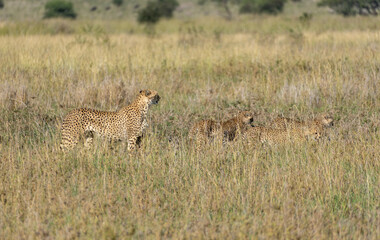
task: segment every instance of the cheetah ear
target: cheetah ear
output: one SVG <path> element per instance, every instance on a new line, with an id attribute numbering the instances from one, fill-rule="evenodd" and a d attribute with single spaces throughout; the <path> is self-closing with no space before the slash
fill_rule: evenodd
<path id="1" fill-rule="evenodd" d="M 140 92 L 140 94 L 143 93 L 144 93 L 145 96 L 147 96 L 151 94 L 152 93 L 148 90 L 140 90 L 139 94 Z"/>
<path id="2" fill-rule="evenodd" d="M 332 125 L 333 121 L 332 117 L 328 117 L 330 116 L 327 117 L 322 119 L 322 123 L 325 125 Z"/>

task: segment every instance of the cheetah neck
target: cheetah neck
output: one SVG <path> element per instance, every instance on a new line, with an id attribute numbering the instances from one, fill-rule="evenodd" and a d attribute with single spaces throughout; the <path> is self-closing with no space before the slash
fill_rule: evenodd
<path id="1" fill-rule="evenodd" d="M 127 107 L 131 107 L 136 109 L 140 111 L 141 116 L 144 117 L 146 116 L 150 105 L 148 103 L 142 96 L 139 96 Z"/>

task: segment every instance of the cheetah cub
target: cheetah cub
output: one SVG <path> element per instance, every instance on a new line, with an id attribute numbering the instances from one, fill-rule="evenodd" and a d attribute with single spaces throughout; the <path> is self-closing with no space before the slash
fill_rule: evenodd
<path id="1" fill-rule="evenodd" d="M 282 144 L 289 143 L 297 143 L 302 142 L 308 139 L 320 140 L 323 130 L 320 126 L 313 125 L 307 127 L 305 126 L 296 128 L 288 129 L 279 129 L 264 127 L 253 127 L 247 130 L 248 131 L 244 134 L 244 138 L 245 138 L 249 144 L 266 143 L 270 145 Z"/>
<path id="2" fill-rule="evenodd" d="M 211 142 L 220 135 L 221 129 L 221 125 L 220 123 L 210 119 L 206 119 L 208 120 L 201 120 L 194 123 L 191 128 L 189 132 L 189 137 L 191 141 L 195 142 L 198 151 L 199 151 L 201 147 Z"/>
<path id="3" fill-rule="evenodd" d="M 82 108 L 73 110 L 64 118 L 61 129 L 62 137 L 62 141 L 60 146 L 63 151 L 68 151 L 75 147 L 78 143 L 81 136 L 85 136 L 85 147 L 91 147 L 94 135 L 95 134 L 99 135 L 111 141 L 115 141 L 126 140 L 128 144 L 128 151 L 135 149 L 136 143 L 139 147 L 144 129 L 148 126 L 147 119 L 147 113 L 150 105 L 159 103 L 160 97 L 155 90 L 141 90 L 135 100 L 129 105 L 115 112 L 100 111 L 92 109 Z"/>
<path id="4" fill-rule="evenodd" d="M 226 121 L 220 123 L 213 120 L 201 120 L 194 123 L 189 133 L 189 138 L 195 141 L 198 151 L 203 146 L 211 142 L 216 138 L 220 137 L 225 145 L 229 141 L 233 141 L 238 135 L 244 133 L 247 129 L 253 122 L 253 115 L 248 111 L 243 111 L 238 114 L 234 117 Z"/>
<path id="5" fill-rule="evenodd" d="M 247 111 L 243 111 L 239 113 L 234 117 L 226 121 L 221 123 L 223 134 L 223 143 L 227 143 L 228 141 L 232 141 L 236 139 L 239 135 L 244 134 L 245 131 L 252 125 L 253 121 L 253 115 L 251 112 Z"/>

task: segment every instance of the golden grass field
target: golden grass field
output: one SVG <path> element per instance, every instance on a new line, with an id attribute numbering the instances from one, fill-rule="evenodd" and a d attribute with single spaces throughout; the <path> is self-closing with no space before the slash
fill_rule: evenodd
<path id="1" fill-rule="evenodd" d="M 113 26 L 118 29 L 116 22 L 84 28 L 83 32 L 50 34 L 23 32 L 22 28 L 2 26 L 0 48 L 0 239 L 87 239 L 162 238 L 185 239 L 380 239 L 380 27 L 363 29 L 352 27 L 360 25 L 357 19 L 342 20 L 342 28 L 330 30 L 320 19 L 318 25 L 287 30 L 268 30 L 261 26 L 255 32 L 249 21 L 226 23 L 226 28 L 199 27 L 204 23 L 186 23 L 180 30 L 177 24 L 159 25 L 156 33 L 115 31 L 110 34 L 102 26 Z M 225 147 L 214 144 L 198 156 L 186 137 L 192 122 L 201 118 L 227 119 L 239 110 L 250 110 L 255 113 L 255 124 L 260 125 L 280 115 L 307 120 L 318 114 L 328 112 L 335 118 L 335 125 L 328 132 L 330 140 L 303 143 L 298 145 L 246 147 L 242 141 Z M 129 104 L 140 89 L 156 89 L 161 97 L 160 103 L 149 110 L 149 126 L 140 151 L 130 157 L 120 143 L 111 148 L 98 138 L 93 149 L 85 151 L 82 144 L 66 155 L 59 151 L 60 135 L 59 128 L 65 114 L 76 107 L 88 107 L 103 110 L 115 110 Z M 265 24 L 293 26 L 285 20 L 275 16 Z M 373 20 L 362 18 L 364 25 L 371 26 Z M 74 23 L 63 21 L 64 30 Z"/>

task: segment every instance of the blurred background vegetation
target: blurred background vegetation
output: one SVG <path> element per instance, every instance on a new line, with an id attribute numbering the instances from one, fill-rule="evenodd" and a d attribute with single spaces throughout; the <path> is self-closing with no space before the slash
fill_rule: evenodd
<path id="1" fill-rule="evenodd" d="M 100 29 L 106 34 L 125 33 L 131 34 L 136 33 L 161 34 L 182 32 L 190 26 L 197 26 L 197 31 L 213 34 L 232 33 L 247 33 L 251 34 L 260 33 L 268 34 L 289 33 L 296 36 L 305 31 L 319 32 L 349 30 L 372 31 L 380 28 L 380 22 L 377 17 L 380 0 L 345 1 L 341 0 L 191 0 L 91 0 L 86 1 L 82 0 L 0 0 L 0 35 L 51 34 L 82 34 L 84 29 L 90 25 Z"/>
<path id="2" fill-rule="evenodd" d="M 100 20 L 105 19 L 116 20 L 114 19 L 136 20 L 143 11 L 159 12 L 163 17 L 174 17 L 178 19 L 185 19 L 187 20 L 207 16 L 221 16 L 227 19 L 232 20 L 238 18 L 243 14 L 277 14 L 281 13 L 287 16 L 299 16 L 305 12 L 312 14 L 321 14 L 325 15 L 335 13 L 346 15 L 377 15 L 380 4 L 380 0 L 270 0 L 85 0 L 0 0 L 0 20 L 5 21 L 14 20 L 18 21 L 23 20 L 38 20 L 43 18 L 45 13 L 53 6 L 57 7 L 56 11 L 62 13 L 51 17 L 58 16 L 65 16 L 65 11 L 69 10 L 67 13 L 69 17 L 73 17 L 72 11 L 76 13 L 78 19 L 96 19 Z"/>

